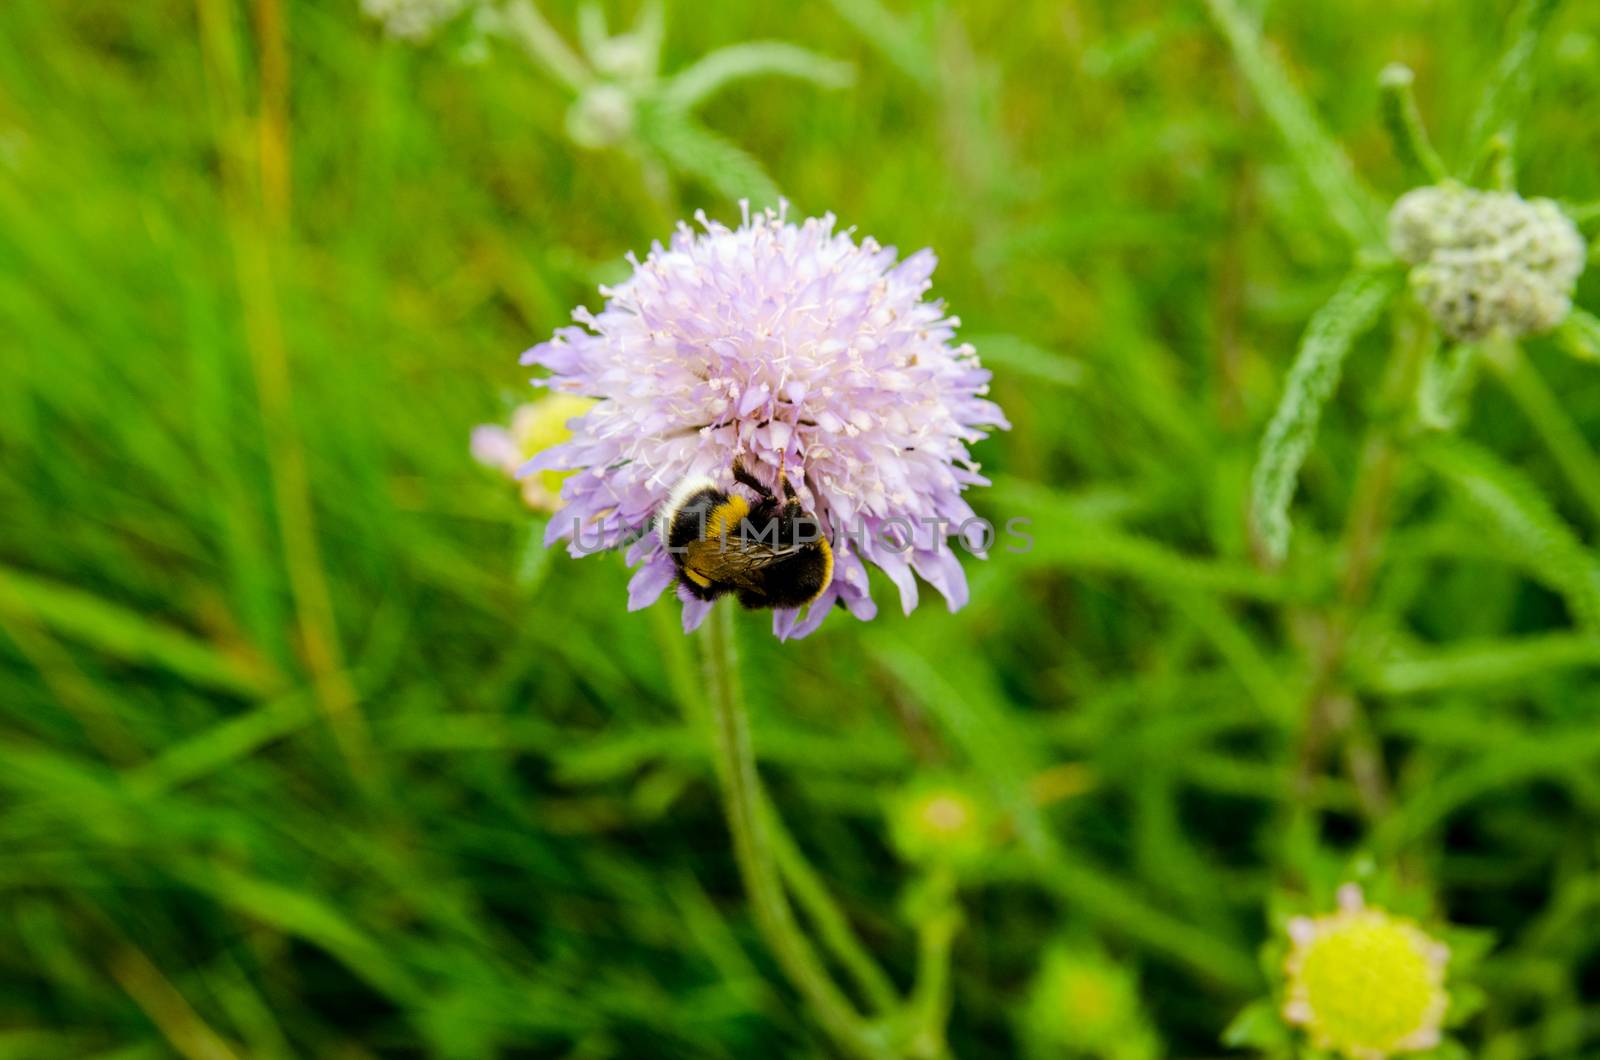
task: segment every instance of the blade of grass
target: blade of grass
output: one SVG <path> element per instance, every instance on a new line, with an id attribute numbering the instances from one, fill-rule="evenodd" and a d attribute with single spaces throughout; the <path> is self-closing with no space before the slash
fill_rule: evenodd
<path id="1" fill-rule="evenodd" d="M 113 658 L 165 670 L 205 687 L 229 693 L 253 696 L 268 690 L 276 682 L 260 663 L 238 658 L 142 615 L 103 600 L 87 592 L 0 567 L 0 610 L 39 624 L 60 635 L 82 643 Z"/>
<path id="2" fill-rule="evenodd" d="M 1069 906 L 1104 920 L 1153 949 L 1230 988 L 1250 989 L 1258 979 L 1252 960 L 1223 942 L 1146 901 L 1130 884 L 1067 854 L 1041 815 L 1026 784 L 1040 770 L 1028 743 L 1016 732 L 1007 711 L 996 698 L 967 687 L 955 688 L 913 649 L 886 636 L 874 637 L 870 654 L 934 715 L 993 791 L 1012 820 L 1023 848 L 1045 884 Z"/>
<path id="3" fill-rule="evenodd" d="M 1303 178 L 1319 196 L 1329 217 L 1356 248 L 1378 246 L 1383 242 L 1382 212 L 1376 198 L 1360 181 L 1347 155 L 1322 125 L 1305 98 L 1295 86 L 1281 63 L 1269 53 L 1255 25 L 1243 13 L 1234 0 L 1206 0 L 1208 11 L 1230 49 L 1258 104 L 1277 128 Z"/>
<path id="4" fill-rule="evenodd" d="M 1454 690 L 1475 690 L 1542 677 L 1563 669 L 1600 667 L 1600 641 L 1590 634 L 1549 634 L 1541 636 L 1485 640 L 1449 645 L 1437 650 L 1396 653 L 1356 668 L 1359 677 L 1368 688 L 1390 695 L 1407 695 Z"/>
<path id="5" fill-rule="evenodd" d="M 1535 68 L 1533 60 L 1544 32 L 1562 0 L 1524 0 L 1513 17 L 1505 48 L 1487 82 L 1472 119 L 1464 148 L 1466 158 L 1474 159 L 1493 136 L 1502 136 L 1508 144 L 1515 142 L 1515 126 L 1531 93 Z"/>
<path id="6" fill-rule="evenodd" d="M 1519 345 L 1511 341 L 1491 342 L 1487 349 L 1487 360 L 1496 371 L 1505 388 L 1561 469 L 1572 489 L 1584 506 L 1594 527 L 1600 528 L 1600 461 L 1584 434 L 1573 421 L 1565 406 L 1551 390 Z"/>
<path id="7" fill-rule="evenodd" d="M 1565 598 L 1577 622 L 1592 632 L 1600 629 L 1600 566 L 1565 523 L 1560 520 L 1540 491 L 1526 476 L 1485 449 L 1460 439 L 1436 437 L 1418 448 L 1418 456 L 1455 489 L 1488 529 L 1502 541 L 1507 559 L 1524 567 L 1542 583 Z"/>

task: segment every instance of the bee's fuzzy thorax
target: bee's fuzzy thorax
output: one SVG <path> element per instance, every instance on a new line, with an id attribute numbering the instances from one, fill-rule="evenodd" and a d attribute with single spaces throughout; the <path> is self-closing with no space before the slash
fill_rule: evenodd
<path id="1" fill-rule="evenodd" d="M 678 513 L 687 501 L 701 491 L 718 488 L 714 480 L 705 476 L 691 476 L 680 481 L 674 488 L 668 499 L 658 510 L 655 521 L 655 528 L 659 541 L 666 543 L 671 526 Z"/>

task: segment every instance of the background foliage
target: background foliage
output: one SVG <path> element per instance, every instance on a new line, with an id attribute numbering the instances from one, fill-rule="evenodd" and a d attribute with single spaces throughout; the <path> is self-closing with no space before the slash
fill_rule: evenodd
<path id="1" fill-rule="evenodd" d="M 1257 960 L 1274 904 L 1370 867 L 1452 923 L 1492 931 L 1484 1008 L 1461 1034 L 1478 1057 L 1582 1057 L 1600 1050 L 1600 641 L 1591 633 L 1596 507 L 1568 466 L 1600 430 L 1600 374 L 1541 340 L 1519 370 L 1480 383 L 1461 441 L 1420 444 L 1397 461 L 1393 503 L 1368 542 L 1347 532 L 1368 424 L 1381 421 L 1390 338 L 1418 325 L 1405 302 L 1356 343 L 1301 474 L 1287 563 L 1258 558 L 1245 519 L 1253 461 L 1302 329 L 1351 264 L 1339 224 L 1291 164 L 1198 0 L 1051 0 L 1006 4 L 674 4 L 667 10 L 664 70 L 742 40 L 781 39 L 853 65 L 855 77 L 744 80 L 703 101 L 663 157 L 572 144 L 567 90 L 512 49 L 455 27 L 421 47 L 389 39 L 351 3 L 8 0 L 0 9 L 0 935 L 0 1057 L 826 1056 L 751 930 L 693 706 L 699 682 L 672 605 L 627 615 L 621 557 L 545 557 L 511 486 L 469 461 L 467 432 L 526 396 L 516 356 L 694 207 L 729 220 L 734 192 L 768 178 L 804 213 L 830 211 L 887 243 L 939 251 L 936 285 L 996 373 L 995 393 L 1016 426 L 978 450 L 997 483 L 976 497 L 984 515 L 1035 519 L 1036 549 L 971 564 L 972 604 L 900 618 L 890 589 L 870 626 L 838 616 L 806 642 L 776 645 L 760 620 L 740 622 L 758 755 L 795 845 L 898 985 L 910 980 L 916 937 L 882 815 L 886 794 L 929 772 L 972 776 L 1005 808 L 1007 840 L 965 890 L 949 1044 L 957 1056 L 1063 1055 L 1040 1042 L 1029 989 L 1048 954 L 1077 950 L 1136 976 L 1144 1019 L 1169 1056 L 1222 1055 L 1221 1030 L 1271 983 Z M 1397 58 L 1414 67 L 1423 115 L 1448 159 L 1466 158 L 1478 93 L 1501 53 L 1510 7 L 1490 0 L 1353 0 L 1256 10 L 1292 74 L 1384 202 L 1409 186 L 1379 123 L 1378 70 Z M 1516 155 L 1521 189 L 1583 203 L 1600 197 L 1600 10 L 1574 2 L 1559 13 L 1536 54 Z M 1340 594 L 1353 548 L 1370 548 L 1371 588 L 1355 606 Z M 548 7 L 557 31 L 576 37 L 572 13 Z"/>

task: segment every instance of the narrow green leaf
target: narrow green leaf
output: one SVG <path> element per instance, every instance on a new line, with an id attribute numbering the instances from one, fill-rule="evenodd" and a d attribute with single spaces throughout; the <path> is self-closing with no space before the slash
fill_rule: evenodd
<path id="1" fill-rule="evenodd" d="M 641 108 L 639 133 L 645 143 L 659 153 L 672 169 L 697 180 L 730 200 L 748 199 L 755 208 L 776 204 L 781 197 L 779 189 L 758 161 L 746 151 L 707 129 L 690 116 L 674 107 Z"/>
<path id="2" fill-rule="evenodd" d="M 1573 491 L 1588 510 L 1592 525 L 1600 526 L 1600 461 L 1580 426 L 1574 421 L 1565 403 L 1547 384 L 1521 348 L 1512 340 L 1491 340 L 1487 350 L 1489 363 L 1497 372 L 1506 389 L 1562 471 Z"/>
<path id="3" fill-rule="evenodd" d="M 1556 338 L 1561 347 L 1574 357 L 1581 360 L 1600 362 L 1600 318 L 1584 310 L 1575 308 L 1557 331 Z"/>
<path id="4" fill-rule="evenodd" d="M 1039 381 L 1065 387 L 1075 387 L 1082 384 L 1085 372 L 1081 362 L 1016 336 L 1006 334 L 966 335 L 965 340 L 971 343 L 979 352 L 986 365 L 1003 369 L 1008 372 L 1028 376 Z"/>
<path id="5" fill-rule="evenodd" d="M 1024 566 L 1057 567 L 1125 576 L 1157 585 L 1176 586 L 1221 594 L 1264 599 L 1282 599 L 1289 595 L 1290 586 L 1282 577 L 1244 563 L 1185 554 L 1160 543 L 1087 518 L 1077 504 L 1044 487 L 1015 480 L 998 481 L 991 495 L 996 510 L 1007 514 L 996 548 L 1008 563 Z"/>
<path id="6" fill-rule="evenodd" d="M 1446 481 L 1479 516 L 1486 528 L 1498 538 L 1508 561 L 1519 564 L 1544 585 L 1565 598 L 1577 622 L 1591 630 L 1600 630 L 1600 565 L 1527 477 L 1488 451 L 1458 438 L 1437 436 L 1418 450 L 1421 459 Z"/>
<path id="7" fill-rule="evenodd" d="M 886 636 L 875 639 L 872 656 L 927 708 L 989 786 L 1012 819 L 1020 844 L 1034 863 L 1040 881 L 1070 905 L 1117 925 L 1122 931 L 1221 983 L 1240 989 L 1255 986 L 1257 975 L 1250 959 L 1210 933 L 1180 919 L 1143 896 L 1125 880 L 1116 877 L 1063 848 L 1035 804 L 1026 782 L 1042 765 L 1038 752 L 1020 729 L 1016 719 L 995 691 L 970 681 L 958 686 L 910 647 Z"/>
<path id="8" fill-rule="evenodd" d="M 535 62 L 569 90 L 579 93 L 593 78 L 584 62 L 570 47 L 547 21 L 532 0 L 512 0 L 504 9 L 504 20 L 507 30 Z"/>
<path id="9" fill-rule="evenodd" d="M 1532 61 L 1542 36 L 1561 0 L 1525 0 L 1514 17 L 1507 45 L 1485 87 L 1472 121 L 1465 149 L 1469 157 L 1474 157 L 1494 136 L 1504 136 L 1508 145 L 1514 141 L 1515 126 L 1531 92 L 1535 67 Z"/>
<path id="10" fill-rule="evenodd" d="M 907 18 L 894 13 L 879 0 L 830 0 L 835 12 L 853 27 L 892 64 L 923 89 L 932 90 L 935 86 L 935 71 L 938 67 L 933 58 L 933 50 L 924 33 Z"/>
<path id="11" fill-rule="evenodd" d="M 1331 220 L 1359 247 L 1383 243 L 1382 210 L 1374 196 L 1360 181 L 1348 157 L 1324 127 L 1279 60 L 1269 54 L 1256 26 L 1244 14 L 1234 0 L 1206 0 L 1208 9 L 1259 105 L 1277 128 L 1305 180 L 1321 198 Z"/>
<path id="12" fill-rule="evenodd" d="M 158 757 L 128 774 L 126 778 L 130 788 L 142 795 L 157 794 L 213 773 L 254 753 L 261 748 L 311 723 L 317 717 L 314 702 L 308 693 L 301 691 L 262 704 L 249 712 L 227 719 L 190 738 L 169 747 Z"/>
<path id="13" fill-rule="evenodd" d="M 58 634 L 74 639 L 110 656 L 130 662 L 163 669 L 204 686 L 247 695 L 258 694 L 268 686 L 269 680 L 259 668 L 173 628 L 78 589 L 0 568 L 0 609 L 43 624 Z"/>
<path id="14" fill-rule="evenodd" d="M 1590 725 L 1538 733 L 1495 747 L 1492 754 L 1474 756 L 1458 769 L 1430 781 L 1426 788 L 1416 792 L 1379 826 L 1375 839 L 1380 851 L 1394 851 L 1420 836 L 1430 833 L 1456 810 L 1480 798 L 1492 795 L 1502 797 L 1515 787 L 1544 777 L 1591 773 L 1600 759 L 1600 728 Z"/>
<path id="15" fill-rule="evenodd" d="M 1403 695 L 1517 682 L 1569 668 L 1600 668 L 1600 639 L 1588 634 L 1551 634 L 1543 636 L 1472 641 L 1432 651 L 1394 652 L 1356 671 L 1364 686 L 1391 695 Z"/>
<path id="16" fill-rule="evenodd" d="M 1399 285 L 1399 274 L 1392 269 L 1356 271 L 1347 278 L 1329 301 L 1313 316 L 1303 336 L 1277 410 L 1266 431 L 1252 478 L 1251 516 L 1253 527 L 1268 556 L 1276 563 L 1286 556 L 1291 530 L 1289 510 L 1300 470 L 1315 436 L 1323 407 L 1336 391 L 1344 360 L 1356 338 L 1370 328 Z"/>
<path id="17" fill-rule="evenodd" d="M 1441 351 L 1436 346 L 1430 353 L 1424 366 L 1417 395 L 1417 414 L 1421 423 L 1435 430 L 1453 430 L 1465 421 L 1481 361 L 1481 347 L 1471 343 L 1456 343 Z"/>
<path id="18" fill-rule="evenodd" d="M 761 76 L 780 76 L 809 81 L 824 88 L 836 89 L 851 85 L 855 76 L 854 67 L 798 46 L 778 41 L 753 41 L 728 46 L 706 55 L 672 76 L 662 91 L 662 102 L 688 112 L 736 80 Z"/>

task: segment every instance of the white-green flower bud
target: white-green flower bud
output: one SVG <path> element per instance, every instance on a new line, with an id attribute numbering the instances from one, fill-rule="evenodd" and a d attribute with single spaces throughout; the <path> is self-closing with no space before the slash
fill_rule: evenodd
<path id="1" fill-rule="evenodd" d="M 1475 341 L 1499 332 L 1516 338 L 1548 331 L 1560 324 L 1570 312 L 1573 289 L 1586 261 L 1586 246 L 1575 225 L 1551 199 L 1526 200 L 1510 192 L 1487 192 L 1451 185 L 1417 188 L 1398 199 L 1389 216 L 1389 246 L 1398 257 L 1413 265 L 1409 282 L 1442 331 L 1456 340 Z"/>
<path id="2" fill-rule="evenodd" d="M 647 81 L 651 76 L 655 61 L 655 48 L 652 42 L 637 34 L 629 33 L 606 38 L 595 50 L 592 59 L 597 71 L 604 76 L 628 83 Z"/>
<path id="3" fill-rule="evenodd" d="M 631 135 L 634 125 L 634 99 L 628 91 L 614 84 L 598 83 L 586 89 L 569 109 L 566 120 L 567 131 L 574 143 L 583 148 L 598 149 L 617 146 Z"/>
<path id="4" fill-rule="evenodd" d="M 459 15 L 474 0 L 362 0 L 362 11 L 369 17 L 382 23 L 386 32 L 393 37 L 420 43 L 432 36 L 436 30 Z"/>

